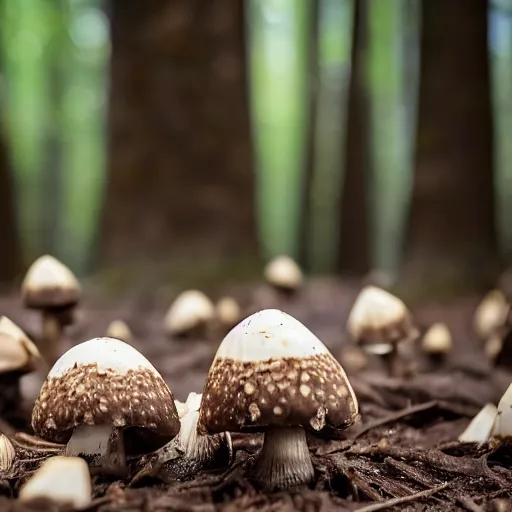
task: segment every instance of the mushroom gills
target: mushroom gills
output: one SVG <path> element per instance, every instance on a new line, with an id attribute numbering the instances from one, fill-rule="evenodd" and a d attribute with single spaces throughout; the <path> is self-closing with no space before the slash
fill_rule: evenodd
<path id="1" fill-rule="evenodd" d="M 116 475 L 125 475 L 127 470 L 125 450 L 124 449 L 124 439 L 122 429 L 115 428 L 110 425 L 83 425 L 76 428 L 67 444 L 65 452 L 65 456 L 84 456 L 94 466 L 98 467 L 101 471 Z"/>
<path id="2" fill-rule="evenodd" d="M 254 476 L 258 482 L 268 490 L 281 489 L 291 489 L 305 485 L 314 480 L 314 470 L 307 443 L 305 429 L 298 427 L 289 428 L 275 427 L 268 427 L 265 432 L 264 442 L 254 468 Z"/>

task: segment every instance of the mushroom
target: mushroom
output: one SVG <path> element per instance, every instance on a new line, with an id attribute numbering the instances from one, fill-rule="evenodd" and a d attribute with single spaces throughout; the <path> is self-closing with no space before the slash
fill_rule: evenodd
<path id="1" fill-rule="evenodd" d="M 0 391 L 2 396 L 0 414 L 5 418 L 16 424 L 16 420 L 22 420 L 14 415 L 20 411 L 19 405 L 22 400 L 21 383 L 24 377 L 36 370 L 41 359 L 38 349 L 30 340 L 26 334 L 15 324 L 8 318 L 3 315 L 0 319 Z M 15 425 L 21 427 L 21 425 Z"/>
<path id="2" fill-rule="evenodd" d="M 227 457 L 218 456 L 220 460 L 231 458 L 232 452 L 231 438 L 228 432 L 217 435 L 199 435 L 197 429 L 201 401 L 202 395 L 191 391 L 185 403 L 174 400 L 180 419 L 180 431 L 176 437 L 166 445 L 155 452 L 142 458 L 138 467 L 142 468 L 132 480 L 132 484 L 139 481 L 144 477 L 150 476 L 157 477 L 165 481 L 173 481 L 177 479 L 183 479 L 196 474 L 199 469 L 211 466 L 221 447 L 226 446 Z"/>
<path id="3" fill-rule="evenodd" d="M 286 294 L 293 294 L 300 288 L 303 282 L 303 275 L 302 271 L 296 262 L 290 257 L 286 255 L 279 255 L 270 261 L 266 266 L 264 270 L 264 276 L 266 281 L 272 286 L 278 290 Z"/>
<path id="4" fill-rule="evenodd" d="M 222 327 L 226 329 L 230 329 L 236 325 L 240 321 L 241 317 L 241 309 L 237 301 L 233 297 L 223 297 L 217 301 L 215 308 L 217 318 Z"/>
<path id="5" fill-rule="evenodd" d="M 510 307 L 505 296 L 501 290 L 490 290 L 484 297 L 475 311 L 474 318 L 474 329 L 480 338 L 487 340 L 494 335 L 503 327 L 506 322 Z"/>
<path id="6" fill-rule="evenodd" d="M 215 309 L 211 300 L 203 293 L 197 290 L 189 290 L 181 293 L 175 300 L 169 309 L 164 320 L 166 330 L 169 335 L 178 337 L 190 334 L 203 334 L 205 329 L 209 323 L 215 316 Z"/>
<path id="7" fill-rule="evenodd" d="M 19 497 L 20 501 L 25 502 L 42 499 L 50 500 L 62 506 L 70 506 L 76 509 L 88 507 L 92 500 L 92 486 L 88 466 L 83 459 L 76 457 L 55 456 L 45 461 L 30 479 L 20 489 Z"/>
<path id="8" fill-rule="evenodd" d="M 42 330 L 41 351 L 49 365 L 53 364 L 59 356 L 59 346 L 63 327 L 71 323 L 73 310 L 80 298 L 81 288 L 74 274 L 63 264 L 52 256 L 44 255 L 37 259 L 28 270 L 21 287 L 22 299 L 26 308 L 41 310 L 43 319 Z"/>
<path id="9" fill-rule="evenodd" d="M 113 320 L 109 325 L 106 330 L 105 335 L 107 337 L 119 339 L 127 343 L 131 343 L 132 339 L 132 334 L 130 329 L 124 321 L 120 320 Z"/>
<path id="10" fill-rule="evenodd" d="M 32 417 L 32 426 L 37 435 L 46 440 L 57 443 L 67 443 L 66 455 L 85 455 L 92 459 L 102 472 L 126 475 L 126 452 L 148 453 L 170 441 L 179 432 L 180 424 L 172 393 L 153 365 L 133 347 L 119 340 L 104 337 L 90 340 L 73 347 L 58 360 L 49 373 L 34 406 Z"/>
<path id="11" fill-rule="evenodd" d="M 496 417 L 493 425 L 491 434 L 493 438 L 497 439 L 499 441 L 509 441 L 512 437 L 512 383 L 505 392 L 499 402 L 497 409 Z"/>
<path id="12" fill-rule="evenodd" d="M 423 351 L 428 357 L 433 365 L 438 365 L 443 362 L 446 356 L 452 350 L 452 335 L 447 325 L 443 323 L 439 322 L 431 325 L 430 327 L 424 335 L 422 340 L 421 347 Z"/>
<path id="13" fill-rule="evenodd" d="M 402 301 L 388 292 L 374 286 L 366 286 L 359 294 L 351 310 L 347 323 L 347 329 L 352 339 L 367 351 L 382 357 L 385 361 L 388 367 L 389 374 L 393 376 L 401 376 L 404 371 L 404 362 L 400 352 L 408 344 L 418 337 L 418 331 L 413 324 L 412 315 Z"/>
<path id="14" fill-rule="evenodd" d="M 459 442 L 468 443 L 481 443 L 485 442 L 489 439 L 497 413 L 497 409 L 495 405 L 491 403 L 487 403 L 481 410 L 471 421 L 465 430 L 458 438 Z"/>
<path id="15" fill-rule="evenodd" d="M 0 475 L 2 478 L 7 475 L 11 468 L 14 462 L 16 454 L 14 447 L 12 443 L 6 435 L 0 433 Z"/>
<path id="16" fill-rule="evenodd" d="M 254 469 L 254 477 L 265 489 L 294 488 L 310 482 L 314 479 L 314 471 L 307 443 L 306 431 L 316 435 L 339 436 L 340 432 L 353 423 L 358 415 L 358 403 L 344 370 L 320 340 L 298 320 L 280 310 L 271 309 L 258 312 L 248 317 L 231 330 L 221 343 L 207 377 L 203 391 L 197 429 L 200 435 L 225 432 L 264 431 L 264 442 Z"/>

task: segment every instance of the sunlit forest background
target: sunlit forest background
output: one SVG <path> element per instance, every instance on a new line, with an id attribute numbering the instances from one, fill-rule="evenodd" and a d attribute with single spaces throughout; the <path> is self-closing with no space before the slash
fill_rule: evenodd
<path id="1" fill-rule="evenodd" d="M 171 280 L 197 284 L 227 276 L 249 279 L 269 257 L 284 253 L 296 258 L 311 275 L 368 276 L 424 292 L 486 286 L 512 257 L 512 0 L 245 0 L 155 0 L 147 3 L 134 0 L 1 0 L 0 104 L 1 108 L 0 169 L 0 279 L 7 284 L 15 282 L 34 258 L 48 252 L 65 262 L 80 276 L 99 276 L 112 288 Z"/>

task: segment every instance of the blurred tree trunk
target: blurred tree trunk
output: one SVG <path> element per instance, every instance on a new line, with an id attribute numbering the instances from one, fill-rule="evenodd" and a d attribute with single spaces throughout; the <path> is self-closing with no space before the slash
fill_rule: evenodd
<path id="1" fill-rule="evenodd" d="M 10 164 L 7 146 L 2 130 L 0 130 L 0 237 L 2 250 L 0 252 L 0 284 L 7 284 L 12 282 L 21 269 L 19 264 L 20 260 L 20 253 L 17 236 L 14 206 L 14 189 L 10 173 Z"/>
<path id="2" fill-rule="evenodd" d="M 256 244 L 250 138 L 246 87 L 243 3 L 237 0 L 206 2 L 199 0 L 157 0 L 151 3 L 132 0 L 112 0 L 110 6 L 112 37 L 111 83 L 109 125 L 110 143 L 108 181 L 100 252 L 103 265 L 114 266 L 147 261 L 162 262 L 178 271 L 181 264 L 195 266 L 197 273 L 201 273 L 200 262 L 232 262 L 254 257 Z"/>
<path id="3" fill-rule="evenodd" d="M 339 264 L 340 271 L 345 274 L 361 275 L 369 271 L 369 259 L 370 255 L 368 226 L 369 218 L 367 204 L 367 177 L 370 171 L 369 167 L 370 161 L 368 152 L 370 148 L 368 124 L 369 120 L 368 102 L 364 62 L 368 38 L 368 5 L 367 0 L 356 0 L 354 8 L 353 39 L 352 44 L 352 67 L 349 87 L 347 133 L 341 209 Z"/>
<path id="4" fill-rule="evenodd" d="M 420 286 L 427 284 L 431 287 L 442 283 L 452 288 L 469 285 L 481 285 L 489 278 L 497 259 L 493 194 L 493 155 L 487 27 L 488 2 L 484 0 L 464 1 L 424 0 L 422 17 L 421 64 L 415 176 L 404 262 L 404 275 Z"/>

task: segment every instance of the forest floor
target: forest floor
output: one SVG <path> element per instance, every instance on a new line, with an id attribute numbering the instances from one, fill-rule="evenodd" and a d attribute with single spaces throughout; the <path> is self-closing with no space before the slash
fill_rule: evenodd
<path id="1" fill-rule="evenodd" d="M 169 510 L 197 512 L 232 511 L 301 511 L 356 510 L 367 512 L 381 510 L 434 511 L 439 510 L 494 511 L 512 511 L 512 448 L 460 443 L 456 440 L 474 415 L 488 402 L 497 403 L 512 380 L 512 375 L 501 369 L 493 368 L 484 358 L 483 345 L 472 332 L 472 317 L 480 297 L 472 296 L 437 304 L 420 304 L 412 308 L 419 327 L 424 329 L 438 320 L 447 323 L 453 333 L 454 349 L 442 366 L 433 368 L 418 352 L 418 371 L 411 379 L 389 379 L 377 361 L 371 361 L 366 369 L 355 368 L 347 359 L 345 367 L 360 403 L 362 421 L 347 431 L 346 439 L 337 441 L 309 440 L 316 473 L 316 482 L 302 491 L 265 493 L 250 479 L 249 468 L 261 439 L 257 436 L 234 437 L 235 454 L 229 467 L 195 475 L 191 480 L 167 482 L 149 481 L 137 486 L 95 478 L 92 510 L 124 512 Z M 150 359 L 166 380 L 177 399 L 184 401 L 190 391 L 200 392 L 222 335 L 218 333 L 207 339 L 170 340 L 164 333 L 163 320 L 168 303 L 166 297 L 146 296 L 113 303 L 85 297 L 76 325 L 69 329 L 63 350 L 75 343 L 103 335 L 111 320 L 124 319 L 132 330 L 134 346 Z M 348 344 L 344 328 L 349 311 L 358 290 L 356 286 L 330 281 L 310 282 L 294 299 L 279 298 L 263 287 L 232 290 L 249 313 L 265 307 L 279 307 L 302 321 L 343 361 L 343 350 Z M 0 298 L 0 313 L 8 315 L 30 334 L 39 332 L 38 315 L 21 309 L 18 298 Z M 57 510 L 49 504 L 28 505 L 4 496 L 0 502 L 1 511 Z M 16 488 L 17 482 L 10 482 L 11 489 Z"/>

